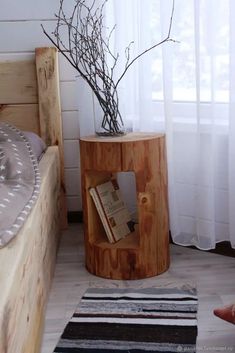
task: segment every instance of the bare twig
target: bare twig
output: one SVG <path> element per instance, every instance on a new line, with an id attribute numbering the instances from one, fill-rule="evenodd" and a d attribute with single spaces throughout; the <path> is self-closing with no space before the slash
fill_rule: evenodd
<path id="1" fill-rule="evenodd" d="M 176 41 L 170 38 L 172 26 L 174 10 L 174 0 L 173 0 L 170 21 L 168 33 L 166 38 L 150 47 L 139 54 L 133 59 L 131 60 L 129 64 L 126 65 L 124 70 L 123 72 L 117 81 L 116 86 L 115 84 L 116 89 L 117 87 L 124 76 L 133 63 L 142 56 L 150 51 L 155 48 L 161 45 L 166 42 L 173 41 L 171 42 L 175 42 Z"/>
<path id="2" fill-rule="evenodd" d="M 126 47 L 125 52 L 126 61 L 124 69 L 122 73 L 116 82 L 114 80 L 114 72 L 119 58 L 119 54 L 113 54 L 110 48 L 110 43 L 111 37 L 116 28 L 116 24 L 111 30 L 108 36 L 104 35 L 107 29 L 104 25 L 104 9 L 105 5 L 108 0 L 104 0 L 100 7 L 96 6 L 96 0 L 93 0 L 90 6 L 86 5 L 85 0 L 76 0 L 72 12 L 70 16 L 66 16 L 64 9 L 64 4 L 65 0 L 60 0 L 59 11 L 56 15 L 57 23 L 54 32 L 50 36 L 41 24 L 44 33 L 58 50 L 68 61 L 88 84 L 94 93 L 103 111 L 104 115 L 102 122 L 102 127 L 107 133 L 116 134 L 123 133 L 123 122 L 119 110 L 119 104 L 117 87 L 127 71 L 135 61 L 148 52 L 167 41 L 174 41 L 170 37 L 172 25 L 174 9 L 174 0 L 173 4 L 168 33 L 165 39 L 149 48 L 144 51 L 131 60 L 130 49 L 132 42 Z M 65 32 L 67 32 L 67 40 L 63 40 Z M 113 63 L 108 65 L 109 60 Z"/>

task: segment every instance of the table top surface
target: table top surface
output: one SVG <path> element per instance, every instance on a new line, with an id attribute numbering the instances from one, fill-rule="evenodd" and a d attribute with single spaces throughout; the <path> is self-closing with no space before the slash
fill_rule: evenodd
<path id="1" fill-rule="evenodd" d="M 95 135 L 85 136 L 80 138 L 81 141 L 90 142 L 100 142 L 98 143 L 106 142 L 110 142 L 114 143 L 116 142 L 121 143 L 137 141 L 144 140 L 148 140 L 161 138 L 165 136 L 165 134 L 164 133 L 144 132 L 135 132 L 131 133 L 128 133 L 124 135 L 120 136 L 112 136 L 106 137 Z"/>

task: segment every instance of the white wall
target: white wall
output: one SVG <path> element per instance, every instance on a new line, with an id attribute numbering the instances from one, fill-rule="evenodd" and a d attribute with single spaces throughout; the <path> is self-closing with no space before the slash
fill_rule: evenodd
<path id="1" fill-rule="evenodd" d="M 0 60 L 13 60 L 28 59 L 32 57 L 34 52 L 34 47 L 47 46 L 51 46 L 51 43 L 43 33 L 41 27 L 41 23 L 50 34 L 55 27 L 55 20 L 54 13 L 58 11 L 59 0 L 23 0 L 19 1 L 15 0 L 0 0 Z M 74 211 L 81 210 L 80 172 L 79 169 L 79 146 L 78 101 L 79 94 L 77 92 L 76 73 L 66 60 L 59 54 L 60 72 L 61 102 L 62 108 L 63 130 L 65 153 L 65 170 L 68 201 L 68 207 L 69 211 Z M 66 1 L 67 7 L 72 5 L 74 1 Z"/>

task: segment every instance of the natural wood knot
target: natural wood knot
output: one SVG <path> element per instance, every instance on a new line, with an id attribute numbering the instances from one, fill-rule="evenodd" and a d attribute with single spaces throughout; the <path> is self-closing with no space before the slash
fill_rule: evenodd
<path id="1" fill-rule="evenodd" d="M 141 201 L 142 203 L 143 204 L 147 203 L 148 200 L 147 197 L 143 197 Z"/>

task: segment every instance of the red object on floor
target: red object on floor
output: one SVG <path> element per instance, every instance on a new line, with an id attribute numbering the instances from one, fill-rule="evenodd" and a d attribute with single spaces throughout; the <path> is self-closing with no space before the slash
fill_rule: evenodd
<path id="1" fill-rule="evenodd" d="M 235 304 L 233 304 L 220 308 L 216 308 L 214 311 L 214 315 L 224 320 L 233 324 L 235 324 Z"/>

